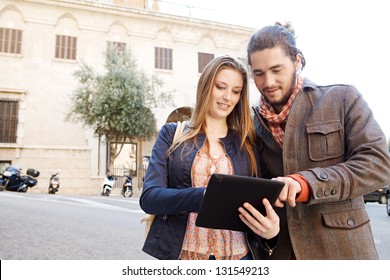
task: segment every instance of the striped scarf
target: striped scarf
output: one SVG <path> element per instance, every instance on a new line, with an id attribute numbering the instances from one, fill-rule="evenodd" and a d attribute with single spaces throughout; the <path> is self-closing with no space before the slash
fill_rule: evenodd
<path id="1" fill-rule="evenodd" d="M 258 108 L 260 113 L 267 121 L 270 129 L 274 138 L 280 147 L 282 148 L 283 144 L 284 132 L 281 125 L 286 122 L 293 102 L 296 96 L 301 88 L 303 83 L 303 79 L 298 75 L 297 82 L 295 88 L 288 101 L 282 108 L 281 112 L 278 114 L 276 114 L 272 106 L 264 99 L 263 95 L 260 96 L 259 104 Z"/>

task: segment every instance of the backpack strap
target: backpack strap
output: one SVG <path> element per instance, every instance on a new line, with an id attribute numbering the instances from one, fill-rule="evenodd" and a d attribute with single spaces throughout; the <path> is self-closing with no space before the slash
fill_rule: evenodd
<path id="1" fill-rule="evenodd" d="M 171 143 L 175 142 L 182 133 L 183 132 L 185 127 L 186 121 L 181 122 L 179 121 L 178 120 L 176 130 L 174 135 L 173 142 Z"/>

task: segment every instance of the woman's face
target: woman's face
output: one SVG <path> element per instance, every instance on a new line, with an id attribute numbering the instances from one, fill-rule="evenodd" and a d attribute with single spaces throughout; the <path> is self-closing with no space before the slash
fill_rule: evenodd
<path id="1" fill-rule="evenodd" d="M 212 91 L 210 107 L 207 114 L 207 117 L 217 119 L 226 119 L 229 114 L 231 113 L 238 102 L 240 98 L 243 87 L 243 78 L 240 72 L 232 69 L 227 68 L 220 71 L 216 76 Z"/>

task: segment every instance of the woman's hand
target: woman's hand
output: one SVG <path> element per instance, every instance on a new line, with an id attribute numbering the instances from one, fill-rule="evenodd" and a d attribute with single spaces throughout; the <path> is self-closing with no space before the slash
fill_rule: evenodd
<path id="1" fill-rule="evenodd" d="M 262 201 L 265 207 L 266 211 L 266 216 L 263 215 L 250 204 L 248 203 L 244 203 L 243 207 L 239 207 L 239 212 L 240 212 L 239 216 L 242 221 L 256 234 L 266 239 L 270 239 L 276 236 L 280 232 L 279 218 L 269 201 L 265 197 Z"/>

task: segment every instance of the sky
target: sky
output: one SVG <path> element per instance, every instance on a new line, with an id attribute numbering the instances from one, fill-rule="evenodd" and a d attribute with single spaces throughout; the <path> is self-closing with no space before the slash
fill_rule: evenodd
<path id="1" fill-rule="evenodd" d="M 390 87 L 386 84 L 390 79 L 390 29 L 389 10 L 386 6 L 386 0 L 336 0 L 318 1 L 296 0 L 242 0 L 238 1 L 216 0 L 160 0 L 168 7 L 178 9 L 183 15 L 237 25 L 255 28 L 259 28 L 277 22 L 291 22 L 297 37 L 297 46 L 304 54 L 306 61 L 306 65 L 302 75 L 320 85 L 333 84 L 353 84 L 360 91 L 372 110 L 375 117 L 388 139 L 390 138 Z"/>

